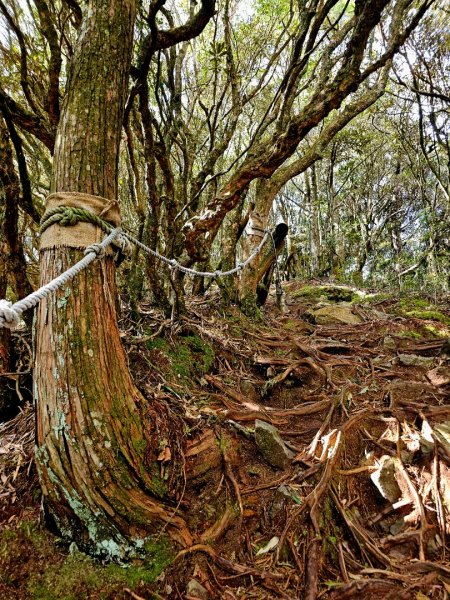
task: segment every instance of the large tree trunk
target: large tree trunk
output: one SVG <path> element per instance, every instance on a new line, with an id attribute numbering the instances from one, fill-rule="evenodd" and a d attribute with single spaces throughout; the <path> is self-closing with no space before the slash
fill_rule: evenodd
<path id="1" fill-rule="evenodd" d="M 37 409 L 37 460 L 46 506 L 61 534 L 97 554 L 109 557 L 121 557 L 142 546 L 144 537 L 166 524 L 168 532 L 183 544 L 191 543 L 190 533 L 174 508 L 166 509 L 156 500 L 170 494 L 172 503 L 177 502 L 179 474 L 174 468 L 163 481 L 160 477 L 159 443 L 171 444 L 172 465 L 180 464 L 176 435 L 168 430 L 169 419 L 162 406 L 150 408 L 132 382 L 117 326 L 115 266 L 111 257 L 105 257 L 81 273 L 79 277 L 39 306 L 36 333 L 35 393 Z M 135 9 L 135 0 L 96 0 L 91 3 L 76 46 L 56 141 L 53 191 L 77 191 L 105 197 L 110 200 L 117 199 L 117 163 L 131 51 Z M 58 247 L 41 251 L 41 275 L 43 283 L 58 275 L 82 256 L 82 249 Z"/>

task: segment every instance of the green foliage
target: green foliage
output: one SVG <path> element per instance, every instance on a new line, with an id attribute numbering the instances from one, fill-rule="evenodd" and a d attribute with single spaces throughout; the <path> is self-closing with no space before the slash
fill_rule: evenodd
<path id="1" fill-rule="evenodd" d="M 400 298 L 395 309 L 397 313 L 405 316 L 419 319 L 436 321 L 445 325 L 450 325 L 450 317 L 441 311 L 427 299 L 413 296 Z"/>

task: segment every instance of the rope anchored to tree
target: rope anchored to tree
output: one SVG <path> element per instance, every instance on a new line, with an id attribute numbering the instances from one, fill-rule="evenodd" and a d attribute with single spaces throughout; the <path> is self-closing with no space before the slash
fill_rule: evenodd
<path id="1" fill-rule="evenodd" d="M 217 270 L 213 272 L 203 271 L 198 271 L 182 265 L 175 260 L 164 256 L 144 244 L 127 232 L 123 231 L 121 236 L 126 238 L 145 252 L 171 267 L 189 275 L 211 278 L 215 278 L 232 275 L 244 269 L 257 255 L 261 250 L 270 234 L 270 230 L 264 230 L 264 234 L 260 243 L 246 260 L 238 264 L 235 268 L 225 271 Z M 54 224 L 58 224 L 64 226 L 70 226 L 82 222 L 90 223 L 99 227 L 106 233 L 110 232 L 113 228 L 108 222 L 90 211 L 86 209 L 61 206 L 53 209 L 45 213 L 41 222 L 40 231 L 41 234 L 49 227 Z"/>
<path id="2" fill-rule="evenodd" d="M 15 303 L 4 300 L 0 300 L 0 327 L 12 329 L 16 328 L 19 324 L 22 313 L 26 310 L 34 307 L 51 294 L 56 291 L 77 275 L 90 264 L 104 255 L 106 248 L 116 240 L 123 231 L 119 228 L 114 228 L 101 243 L 88 246 L 84 252 L 84 257 L 62 274 L 23 299 Z"/>
<path id="3" fill-rule="evenodd" d="M 153 250 L 119 227 L 114 227 L 100 216 L 84 208 L 65 206 L 57 206 L 46 212 L 41 222 L 40 231 L 41 236 L 50 226 L 56 224 L 68 227 L 73 226 L 81 222 L 88 223 L 98 227 L 107 234 L 106 238 L 100 243 L 91 244 L 86 247 L 83 258 L 65 272 L 25 298 L 15 303 L 0 299 L 0 327 L 13 329 L 18 326 L 22 313 L 26 310 L 35 307 L 40 301 L 59 289 L 94 261 L 102 257 L 110 245 L 114 244 L 120 247 L 124 254 L 129 254 L 126 247 L 131 242 L 150 255 L 171 267 L 189 275 L 212 278 L 230 276 L 244 269 L 260 252 L 269 236 L 271 236 L 275 254 L 276 250 L 273 236 L 269 230 L 265 230 L 261 241 L 249 257 L 234 268 L 226 271 L 217 270 L 213 272 L 199 271 L 182 265 L 174 259 L 170 259 Z"/>

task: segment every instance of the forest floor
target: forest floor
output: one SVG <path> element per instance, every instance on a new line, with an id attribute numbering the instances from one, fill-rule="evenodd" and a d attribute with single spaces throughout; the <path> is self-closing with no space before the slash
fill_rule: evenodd
<path id="1" fill-rule="evenodd" d="M 0 595 L 1 599 L 71 600 L 89 598 L 182 599 L 340 599 L 348 598 L 409 600 L 450 598 L 450 410 L 450 305 L 411 295 L 400 299 L 329 284 L 284 283 L 284 309 L 280 312 L 272 295 L 260 318 L 249 320 L 235 308 L 221 309 L 218 294 L 189 300 L 187 316 L 174 325 L 150 306 L 143 306 L 139 321 L 124 318 L 120 326 L 136 383 L 148 398 L 156 397 L 184 419 L 186 489 L 179 504 L 198 543 L 180 552 L 161 531 L 148 555 L 127 565 L 101 564 L 84 555 L 72 544 L 69 548 L 42 525 L 39 488 L 32 457 L 34 442 L 34 414 L 28 406 L 13 420 L 0 426 Z M 161 461 L 161 476 L 172 458 L 167 455 Z"/>

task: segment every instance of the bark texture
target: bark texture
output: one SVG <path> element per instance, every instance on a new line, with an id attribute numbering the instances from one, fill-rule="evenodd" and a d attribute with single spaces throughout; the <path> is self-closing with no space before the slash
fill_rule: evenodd
<path id="1" fill-rule="evenodd" d="M 6 298 L 8 283 L 13 293 L 22 298 L 33 290 L 27 278 L 26 265 L 18 224 L 19 210 L 19 199 L 21 195 L 21 189 L 20 182 L 14 167 L 13 154 L 9 131 L 4 120 L 0 115 L 0 298 Z M 19 401 L 15 388 L 15 376 L 4 374 L 14 372 L 10 329 L 2 328 L 0 332 L 0 421 L 17 412 Z M 24 315 L 29 323 L 31 314 Z"/>
<path id="2" fill-rule="evenodd" d="M 94 553 L 111 558 L 124 556 L 142 547 L 146 536 L 165 527 L 172 537 L 184 545 L 191 543 L 190 534 L 175 508 L 165 508 L 158 499 L 170 497 L 173 505 L 177 501 L 179 473 L 173 468 L 163 480 L 160 476 L 158 457 L 166 444 L 170 447 L 174 466 L 177 462 L 179 441 L 168 429 L 169 418 L 162 406 L 149 407 L 132 382 L 119 334 L 116 311 L 115 265 L 110 257 L 104 257 L 64 289 L 39 306 L 36 339 L 35 395 L 37 408 L 37 460 L 46 506 L 62 535 Z M 135 8 L 134 0 L 97 0 L 90 4 L 87 19 L 83 24 L 73 60 L 56 140 L 53 191 L 80 191 L 113 199 L 117 198 L 117 163 L 131 51 Z M 47 282 L 83 256 L 81 250 L 59 247 L 41 251 L 41 283 Z"/>

